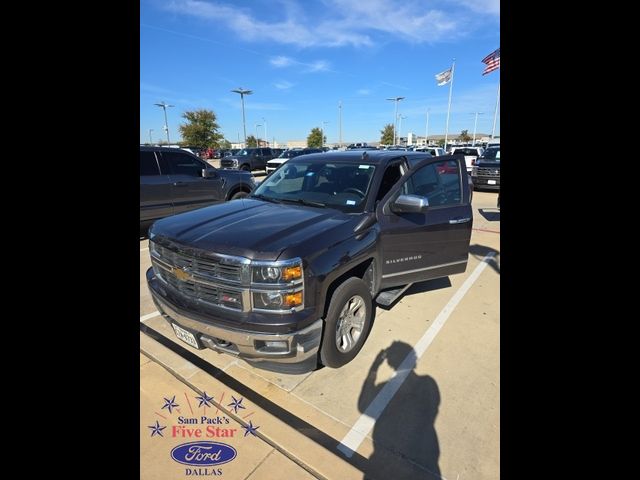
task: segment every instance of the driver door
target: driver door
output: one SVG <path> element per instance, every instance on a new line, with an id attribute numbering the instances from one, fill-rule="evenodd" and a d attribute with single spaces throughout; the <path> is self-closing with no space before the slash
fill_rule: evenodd
<path id="1" fill-rule="evenodd" d="M 385 288 L 428 280 L 464 272 L 466 268 L 473 217 L 470 202 L 470 193 L 463 156 L 446 156 L 427 159 L 419 163 L 405 174 L 378 205 L 376 211 L 381 233 L 381 288 Z M 426 198 L 429 206 L 418 212 L 394 212 L 392 205 L 400 195 L 415 195 Z"/>

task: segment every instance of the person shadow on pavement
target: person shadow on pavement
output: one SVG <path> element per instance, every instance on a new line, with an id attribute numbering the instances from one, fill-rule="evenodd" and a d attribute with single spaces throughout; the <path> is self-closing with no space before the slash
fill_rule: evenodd
<path id="1" fill-rule="evenodd" d="M 394 341 L 388 348 L 379 352 L 371 366 L 358 399 L 359 412 L 370 414 L 381 407 L 380 400 L 373 402 L 382 391 L 382 399 L 395 390 L 392 380 L 376 384 L 377 371 L 385 360 L 397 373 L 397 377 L 407 376 L 400 387 L 381 413 L 374 425 L 372 435 L 374 450 L 367 462 L 364 478 L 425 479 L 441 480 L 439 464 L 440 448 L 434 424 L 440 404 L 440 394 L 436 381 L 429 375 L 421 376 L 415 373 L 416 361 L 416 353 L 410 345 L 400 341 Z"/>

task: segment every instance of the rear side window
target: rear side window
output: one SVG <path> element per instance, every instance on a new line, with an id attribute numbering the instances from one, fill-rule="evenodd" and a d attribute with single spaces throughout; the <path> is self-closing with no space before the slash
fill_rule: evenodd
<path id="1" fill-rule="evenodd" d="M 156 159 L 154 153 L 150 151 L 140 151 L 140 176 L 156 176 L 160 175 L 160 173 Z"/>
<path id="2" fill-rule="evenodd" d="M 174 175 L 186 175 L 196 177 L 201 177 L 201 172 L 204 166 L 199 160 L 189 155 L 177 152 L 163 152 L 162 155 L 168 164 L 171 172 Z"/>

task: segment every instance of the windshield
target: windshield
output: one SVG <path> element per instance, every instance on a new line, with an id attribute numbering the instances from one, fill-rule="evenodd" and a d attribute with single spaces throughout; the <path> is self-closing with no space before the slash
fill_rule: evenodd
<path id="1" fill-rule="evenodd" d="M 302 151 L 300 150 L 288 150 L 281 153 L 278 158 L 292 158 L 301 154 L 302 154 Z"/>
<path id="2" fill-rule="evenodd" d="M 255 149 L 243 149 L 241 150 L 234 155 L 236 156 L 245 156 L 250 155 L 253 153 Z"/>
<path id="3" fill-rule="evenodd" d="M 290 202 L 305 203 L 318 207 L 324 206 L 338 209 L 347 213 L 363 211 L 375 166 L 368 164 L 357 164 L 351 163 L 307 161 L 301 158 L 289 161 L 265 180 L 253 192 L 252 196 L 278 202 Z"/>
<path id="4" fill-rule="evenodd" d="M 489 160 L 500 161 L 500 148 L 498 147 L 496 148 L 489 148 L 486 150 L 481 158 L 484 160 Z"/>

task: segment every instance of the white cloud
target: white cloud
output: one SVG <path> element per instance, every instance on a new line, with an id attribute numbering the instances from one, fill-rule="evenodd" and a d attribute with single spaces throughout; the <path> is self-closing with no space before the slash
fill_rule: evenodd
<path id="1" fill-rule="evenodd" d="M 290 58 L 285 56 L 275 56 L 277 57 L 273 57 L 269 60 L 271 64 L 272 65 L 279 68 L 286 67 L 291 65 L 295 62 Z"/>
<path id="2" fill-rule="evenodd" d="M 326 8 L 321 14 L 310 17 L 304 8 L 305 4 L 291 0 L 280 0 L 283 5 L 280 9 L 282 19 L 270 22 L 261 20 L 249 9 L 213 0 L 171 0 L 164 4 L 166 9 L 176 13 L 220 21 L 246 41 L 271 41 L 282 44 L 303 47 L 323 46 L 334 47 L 348 45 L 358 47 L 374 45 L 376 37 L 381 35 L 398 38 L 414 43 L 433 43 L 450 40 L 463 35 L 471 29 L 481 24 L 478 14 L 499 15 L 499 0 L 442 0 L 436 3 L 420 0 L 325 0 Z"/>
<path id="3" fill-rule="evenodd" d="M 372 92 L 370 91 L 372 90 L 364 88 L 362 89 L 357 90 L 357 94 L 360 95 L 368 95 Z"/>
<path id="4" fill-rule="evenodd" d="M 329 70 L 329 63 L 323 60 L 319 60 L 309 64 L 304 64 L 308 66 L 308 71 L 311 72 L 318 72 L 325 71 Z"/>
<path id="5" fill-rule="evenodd" d="M 283 90 L 286 90 L 294 86 L 294 84 L 290 82 L 286 81 L 279 81 L 273 84 L 277 89 Z"/>

